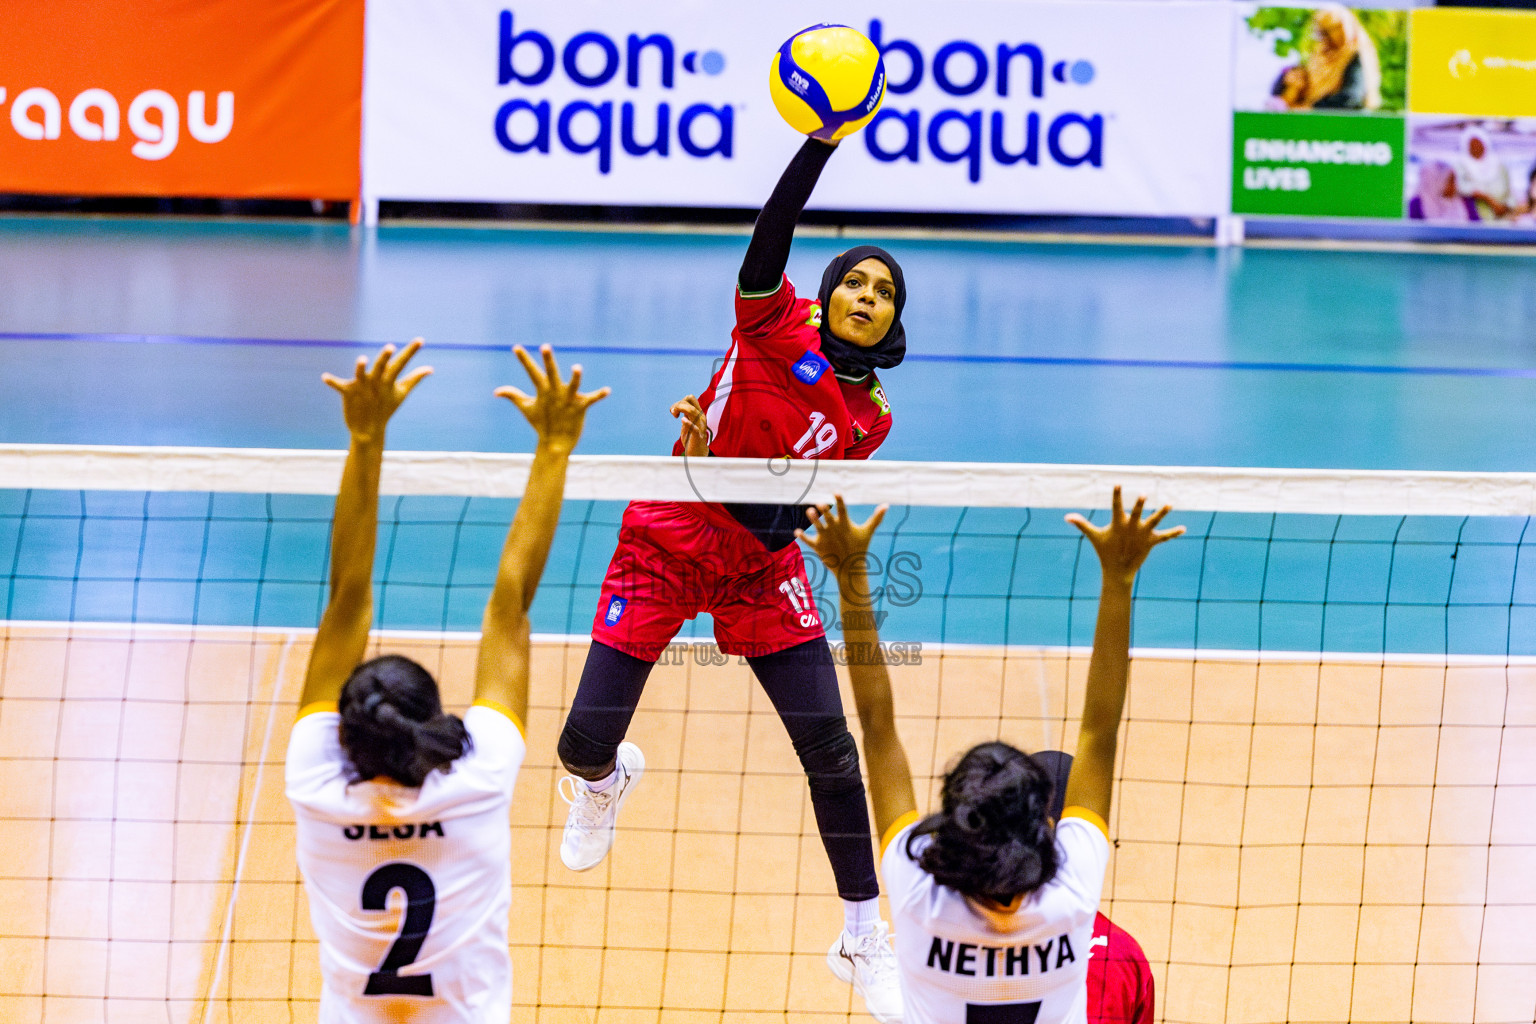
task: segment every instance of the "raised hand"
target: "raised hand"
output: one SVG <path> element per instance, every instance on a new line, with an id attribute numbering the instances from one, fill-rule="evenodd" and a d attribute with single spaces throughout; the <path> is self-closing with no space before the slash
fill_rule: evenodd
<path id="1" fill-rule="evenodd" d="M 709 453 L 709 433 L 706 415 L 695 396 L 690 394 L 672 405 L 670 409 L 671 415 L 681 420 L 681 429 L 680 440 L 684 455 L 691 458 L 707 457 Z"/>
<path id="2" fill-rule="evenodd" d="M 580 364 L 572 365 L 570 381 L 562 381 L 555 355 L 549 345 L 540 347 L 543 363 L 542 370 L 522 346 L 514 347 L 513 351 L 526 370 L 536 392 L 530 396 L 513 387 L 505 386 L 496 389 L 494 393 L 513 402 L 538 434 L 540 445 L 570 452 L 581 435 L 586 409 L 611 393 L 608 386 L 587 394 L 579 391 L 582 374 Z"/>
<path id="3" fill-rule="evenodd" d="M 837 512 L 833 512 L 824 504 L 807 509 L 807 518 L 817 531 L 813 536 L 802 530 L 796 530 L 796 537 L 804 541 L 835 574 L 848 569 L 863 568 L 869 545 L 888 508 L 885 504 L 878 506 L 865 523 L 855 523 L 849 514 L 843 496 L 835 495 Z"/>
<path id="4" fill-rule="evenodd" d="M 370 367 L 366 357 L 358 356 L 353 379 L 347 380 L 327 373 L 322 375 L 322 380 L 341 394 L 345 421 L 354 439 L 361 441 L 381 440 L 389 419 L 419 382 L 434 371 L 429 367 L 419 367 L 403 378 L 399 375 L 423 344 L 422 338 L 415 338 L 397 354 L 394 345 L 383 346 Z"/>
<path id="5" fill-rule="evenodd" d="M 1136 572 L 1154 547 L 1185 533 L 1185 526 L 1178 526 L 1162 531 L 1155 529 L 1171 510 L 1171 506 L 1164 506 L 1143 519 L 1142 514 L 1146 500 L 1145 496 L 1139 496 L 1131 512 L 1124 511 L 1121 488 L 1114 488 L 1111 519 L 1103 528 L 1095 526 L 1076 512 L 1064 518 L 1079 529 L 1093 545 L 1098 555 L 1105 581 L 1115 580 L 1128 585 L 1133 582 Z"/>

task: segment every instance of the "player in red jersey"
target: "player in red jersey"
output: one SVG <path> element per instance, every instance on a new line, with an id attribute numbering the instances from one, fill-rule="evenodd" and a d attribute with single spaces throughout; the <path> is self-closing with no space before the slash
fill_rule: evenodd
<path id="1" fill-rule="evenodd" d="M 1150 966 L 1137 940 L 1101 912 L 1096 915 L 1090 945 L 1087 981 L 1087 1016 L 1090 1024 L 1153 1024 L 1155 1004 L 1155 985 Z M 1062 815 L 1067 781 L 1073 760 L 1072 755 L 1056 750 L 1036 752 L 1033 757 L 1053 778 L 1055 785 L 1052 818 L 1059 821 Z"/>
<path id="2" fill-rule="evenodd" d="M 1140 946 L 1134 938 L 1100 912 L 1096 917 L 1090 951 L 1088 978 L 1088 1017 L 1090 1024 L 1152 1024 L 1154 1018 L 1155 986 L 1150 967 Z"/>
<path id="3" fill-rule="evenodd" d="M 782 719 L 805 771 L 818 824 L 845 909 L 845 926 L 828 956 L 829 966 L 861 994 L 871 1014 L 884 1023 L 901 1020 L 900 990 L 884 922 L 880 920 L 872 841 L 857 748 L 844 717 L 833 662 L 794 532 L 806 523 L 803 507 L 634 501 L 624 512 L 618 545 L 602 586 L 586 665 L 557 749 L 570 776 L 560 786 L 570 806 L 561 849 L 563 863 L 577 871 L 599 864 L 612 845 L 618 810 L 644 771 L 644 755 L 624 738 L 651 668 L 686 620 L 709 611 L 721 651 L 745 657 Z M 727 354 L 694 408 L 708 432 L 691 454 L 772 459 L 863 459 L 874 453 L 889 432 L 892 414 L 874 370 L 898 365 L 906 351 L 901 315 L 906 296 L 901 267 L 882 249 L 862 245 L 836 257 L 823 275 L 817 302 L 800 297 L 784 274 L 796 222 L 835 146 L 809 139 L 792 160 L 759 216 L 738 277 L 735 327 Z"/>

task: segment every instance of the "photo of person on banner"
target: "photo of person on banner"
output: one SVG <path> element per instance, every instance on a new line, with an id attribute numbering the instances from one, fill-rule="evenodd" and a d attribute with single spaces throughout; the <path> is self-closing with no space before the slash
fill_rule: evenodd
<path id="1" fill-rule="evenodd" d="M 1236 39 L 1236 107 L 1241 110 L 1265 111 L 1394 112 L 1403 110 L 1406 92 L 1407 20 L 1404 10 L 1351 9 L 1335 3 L 1316 7 L 1255 7 L 1243 20 Z"/>
<path id="2" fill-rule="evenodd" d="M 1411 123 L 1405 177 L 1406 215 L 1409 219 L 1444 224 L 1483 223 L 1529 227 L 1536 226 L 1536 202 L 1532 198 L 1532 178 L 1536 171 L 1536 131 L 1514 120 L 1414 119 Z"/>

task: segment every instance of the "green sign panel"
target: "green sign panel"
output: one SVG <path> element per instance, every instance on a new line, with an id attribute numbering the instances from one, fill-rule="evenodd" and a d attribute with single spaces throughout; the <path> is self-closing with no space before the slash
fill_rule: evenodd
<path id="1" fill-rule="evenodd" d="M 1235 112 L 1234 117 L 1232 209 L 1235 214 L 1396 218 L 1403 217 L 1405 120 L 1400 116 L 1355 114 L 1336 115 L 1294 112 Z"/>

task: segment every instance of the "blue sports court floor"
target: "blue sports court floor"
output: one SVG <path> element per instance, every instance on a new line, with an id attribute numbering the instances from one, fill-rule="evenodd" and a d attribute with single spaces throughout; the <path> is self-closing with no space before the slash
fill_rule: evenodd
<path id="1" fill-rule="evenodd" d="M 616 394 L 590 417 L 584 453 L 664 454 L 676 432 L 665 406 L 704 385 L 729 339 L 732 282 L 745 237 L 414 227 L 359 234 L 340 226 L 43 219 L 0 219 L 0 441 L 338 448 L 346 443 L 336 399 L 317 379 L 383 342 L 425 335 L 436 372 L 395 420 L 392 448 L 528 450 L 530 432 L 490 389 L 522 377 L 507 348 L 550 343 Z M 882 459 L 1522 471 L 1536 465 L 1536 267 L 1527 255 L 1255 249 L 1225 252 L 1194 246 L 1003 243 L 896 239 L 884 243 L 903 261 L 909 286 L 907 363 L 883 376 L 897 419 Z M 1136 641 L 1148 646 L 1495 654 L 1536 649 L 1536 625 L 1522 625 L 1527 571 L 1516 562 L 1525 522 L 1192 516 L 1183 518 L 1205 542 L 1178 546 L 1155 576 L 1167 600 L 1144 604 Z M 10 560 L 9 617 L 312 625 L 318 613 L 328 502 L 224 496 L 34 495 L 11 493 L 1 514 L 0 562 Z M 1082 643 L 1091 625 L 1075 539 L 1058 519 L 913 509 L 888 532 L 892 548 L 920 555 L 927 601 L 893 612 L 892 627 L 908 638 L 989 643 Z M 500 503 L 413 502 L 398 508 L 380 621 L 399 628 L 474 628 L 507 511 Z M 617 506 L 572 510 L 537 609 L 536 629 L 584 633 L 609 549 Z M 813 236 L 797 243 L 789 274 L 808 291 L 844 240 Z M 228 566 L 205 562 L 208 549 L 227 551 Z"/>

